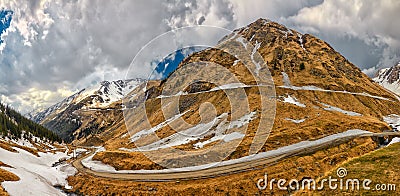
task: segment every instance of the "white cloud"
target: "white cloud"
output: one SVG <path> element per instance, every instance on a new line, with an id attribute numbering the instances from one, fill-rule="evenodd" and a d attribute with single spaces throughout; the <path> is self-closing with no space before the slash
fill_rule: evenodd
<path id="1" fill-rule="evenodd" d="M 191 26 L 200 24 L 205 25 L 209 25 L 230 28 L 237 26 L 235 20 L 233 17 L 233 6 L 230 1 L 224 0 L 180 0 L 178 1 L 167 1 L 164 4 L 168 13 L 165 19 L 166 23 L 173 29 L 185 26 Z"/>
<path id="2" fill-rule="evenodd" d="M 375 76 L 378 70 L 376 67 L 370 67 L 372 68 L 363 69 L 362 71 L 363 73 L 372 77 Z"/>
<path id="3" fill-rule="evenodd" d="M 232 4 L 233 4 L 235 16 L 234 16 L 237 21 L 238 27 L 244 26 L 260 18 L 267 18 L 276 21 L 281 22 L 281 20 L 294 15 L 298 13 L 298 11 L 305 7 L 308 7 L 320 4 L 323 0 L 299 0 L 295 1 L 289 0 L 250 0 L 246 1 L 240 0 L 231 0 Z"/>
<path id="4" fill-rule="evenodd" d="M 61 99 L 65 97 L 69 96 L 75 92 L 73 92 L 66 88 L 60 88 L 56 91 L 42 90 L 34 88 L 30 88 L 28 91 L 15 95 L 7 96 L 1 95 L 1 102 L 10 104 L 16 109 L 24 114 L 31 111 L 33 107 L 34 108 L 45 108 L 50 106 Z"/>

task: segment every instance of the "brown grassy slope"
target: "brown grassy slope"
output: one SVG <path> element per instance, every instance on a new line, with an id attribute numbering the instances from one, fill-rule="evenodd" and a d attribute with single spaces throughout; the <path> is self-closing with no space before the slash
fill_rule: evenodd
<path id="1" fill-rule="evenodd" d="M 375 117 L 367 115 L 359 117 L 359 116 L 352 117 L 338 112 L 332 112 L 326 111 L 320 108 L 309 107 L 303 108 L 290 104 L 278 102 L 277 112 L 274 127 L 262 151 L 272 150 L 281 147 L 307 140 L 315 140 L 331 134 L 338 133 L 351 129 L 359 129 L 368 130 L 374 132 L 382 131 L 388 129 L 387 125 Z M 141 153 L 112 152 L 114 154 L 108 154 L 102 158 L 102 155 L 106 155 L 106 153 L 100 153 L 96 158 L 112 165 L 118 169 L 128 169 L 137 164 L 137 159 L 131 159 L 130 163 L 128 158 L 123 161 L 119 161 L 119 156 L 123 157 L 130 156 L 142 157 L 143 161 L 145 159 Z M 238 158 L 247 154 L 249 145 L 251 144 L 254 133 L 257 128 L 258 119 L 256 119 L 250 123 L 247 130 L 248 131 L 247 135 L 242 142 L 241 147 L 229 158 Z M 119 148 L 124 146 L 126 138 L 121 138 L 119 137 L 108 141 L 106 147 L 110 150 Z M 298 124 L 285 120 L 285 118 L 301 119 L 305 118 L 306 120 L 302 123 Z M 185 146 L 184 150 L 192 150 L 193 146 Z M 165 158 L 160 155 L 160 159 Z M 111 160 L 115 161 L 106 161 L 106 159 Z M 302 102 L 308 104 L 308 102 L 304 101 Z M 165 128 L 160 131 L 168 129 L 169 128 Z M 117 155 L 112 157 L 111 155 Z"/>

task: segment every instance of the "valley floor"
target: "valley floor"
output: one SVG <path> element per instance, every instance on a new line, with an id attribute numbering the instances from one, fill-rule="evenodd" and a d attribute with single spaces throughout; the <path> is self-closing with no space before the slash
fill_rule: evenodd
<path id="1" fill-rule="evenodd" d="M 264 178 L 264 174 L 268 174 L 268 178 L 303 179 L 313 178 L 320 179 L 330 175 L 334 177 L 337 167 L 345 167 L 349 172 L 348 177 L 362 179 L 367 177 L 374 182 L 400 185 L 400 179 L 398 175 L 400 142 L 375 151 L 376 143 L 369 137 L 363 137 L 349 140 L 339 145 L 333 145 L 317 151 L 295 156 L 291 156 L 276 162 L 271 161 L 262 165 L 255 166 L 251 170 L 239 173 L 235 173 L 206 179 L 191 180 L 187 179 L 164 182 L 140 182 L 132 180 L 128 180 L 97 177 L 84 172 L 78 172 L 75 176 L 76 170 L 64 163 L 54 167 L 51 165 L 63 157 L 72 157 L 68 152 L 41 152 L 31 153 L 18 147 L 14 146 L 6 150 L 6 142 L 2 142 L 2 148 L 0 148 L 0 160 L 5 161 L 0 164 L 0 180 L 5 189 L 0 191 L 0 195 L 21 195 L 28 193 L 35 195 L 39 194 L 63 195 L 62 189 L 67 192 L 87 195 L 110 194 L 120 194 L 124 195 L 139 194 L 147 195 L 156 193 L 161 195 L 178 194 L 184 195 L 191 194 L 209 194 L 224 195 L 228 193 L 233 194 L 264 194 L 268 195 L 277 194 L 294 193 L 296 190 L 278 190 L 276 186 L 271 190 L 258 190 L 257 182 Z M 373 192 L 356 192 L 356 193 L 377 195 L 375 194 L 388 195 L 400 192 L 391 191 Z M 324 195 L 329 194 L 349 194 L 349 192 L 339 192 L 323 190 L 311 193 Z M 61 189 L 54 188 L 58 185 Z M 299 191 L 298 194 L 307 192 Z"/>
<path id="2" fill-rule="evenodd" d="M 176 194 L 181 195 L 195 194 L 196 195 L 205 195 L 246 194 L 264 194 L 268 195 L 277 194 L 294 193 L 296 190 L 287 190 L 285 191 L 277 190 L 276 186 L 273 190 L 259 190 L 257 187 L 258 180 L 264 178 L 264 174 L 268 172 L 268 177 L 277 179 L 281 178 L 290 179 L 294 179 L 317 178 L 325 176 L 327 172 L 332 171 L 339 165 L 344 164 L 357 157 L 366 153 L 374 151 L 377 147 L 371 138 L 357 138 L 337 146 L 334 146 L 312 153 L 304 155 L 291 157 L 276 163 L 271 163 L 267 165 L 258 167 L 250 171 L 211 178 L 207 179 L 189 180 L 180 180 L 165 182 L 141 182 L 126 180 L 97 177 L 84 173 L 69 177 L 68 182 L 73 188 L 70 192 L 88 195 L 109 194 L 113 194 L 128 195 L 132 194 L 147 195 L 153 194 L 166 195 Z M 386 150 L 395 152 L 387 153 L 389 158 L 393 158 L 398 154 L 393 147 L 387 147 L 375 152 L 380 152 Z"/>

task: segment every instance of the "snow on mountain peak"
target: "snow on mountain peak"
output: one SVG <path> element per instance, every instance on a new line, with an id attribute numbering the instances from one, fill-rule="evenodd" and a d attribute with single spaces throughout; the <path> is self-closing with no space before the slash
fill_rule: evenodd
<path id="1" fill-rule="evenodd" d="M 51 115 L 53 116 L 58 114 L 62 112 L 66 109 L 72 104 L 77 104 L 82 102 L 84 109 L 105 108 L 114 103 L 121 100 L 122 98 L 141 84 L 146 81 L 142 79 L 128 79 L 130 80 L 104 81 L 97 84 L 93 85 L 78 92 L 71 96 L 66 98 L 62 101 L 46 109 L 39 112 L 32 112 L 26 115 L 35 122 L 41 122 L 49 116 Z"/>
<path id="2" fill-rule="evenodd" d="M 376 76 L 373 80 L 382 86 L 398 95 L 400 95 L 400 61 L 398 64 L 394 66 L 389 68 L 380 69 Z"/>

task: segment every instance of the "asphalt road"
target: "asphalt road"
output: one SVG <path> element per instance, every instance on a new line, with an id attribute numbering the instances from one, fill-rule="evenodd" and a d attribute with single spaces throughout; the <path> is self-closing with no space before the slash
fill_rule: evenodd
<path id="1" fill-rule="evenodd" d="M 229 165 L 218 166 L 194 171 L 185 171 L 165 173 L 166 172 L 154 173 L 144 173 L 136 174 L 132 173 L 130 174 L 118 173 L 100 172 L 91 170 L 83 166 L 81 162 L 83 159 L 95 153 L 94 151 L 84 156 L 80 157 L 71 164 L 80 172 L 98 177 L 123 180 L 144 181 L 168 181 L 189 180 L 209 178 L 236 173 L 259 169 L 262 167 L 273 165 L 284 159 L 295 156 L 312 153 L 325 148 L 339 145 L 355 138 L 360 137 L 377 137 L 393 135 L 400 136 L 400 133 L 394 132 L 386 132 L 384 133 L 377 133 L 365 134 L 357 136 L 348 136 L 325 142 L 319 144 L 308 148 L 297 149 L 284 153 L 272 156 L 269 156 L 258 159 L 240 163 L 236 163 Z"/>

